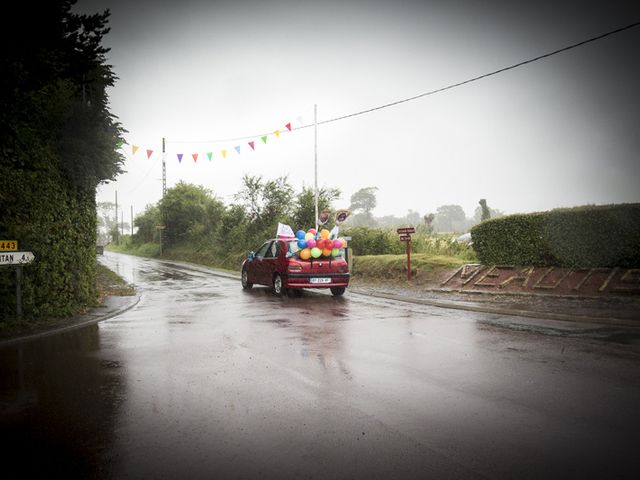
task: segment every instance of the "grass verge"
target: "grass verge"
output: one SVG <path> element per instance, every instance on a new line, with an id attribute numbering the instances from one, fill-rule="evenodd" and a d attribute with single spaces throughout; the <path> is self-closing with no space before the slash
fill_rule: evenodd
<path id="1" fill-rule="evenodd" d="M 221 256 L 210 248 L 203 247 L 199 248 L 191 243 L 185 243 L 172 246 L 164 251 L 162 257 L 160 257 L 158 245 L 154 244 L 133 245 L 129 244 L 113 245 L 108 245 L 107 250 L 151 258 L 162 258 L 172 260 L 185 261 L 231 272 L 239 273 L 240 266 L 246 254 L 242 253 L 234 253 Z M 405 253 L 397 255 L 376 255 L 354 256 L 352 266 L 352 281 L 357 285 L 407 282 L 407 261 Z M 469 262 L 468 253 L 463 252 L 457 255 L 452 255 L 428 253 L 412 253 L 411 258 L 412 284 L 422 286 L 435 286 L 450 274 L 452 270 L 456 269 Z"/>
<path id="2" fill-rule="evenodd" d="M 407 255 L 372 255 L 368 256 L 355 256 L 352 265 L 352 282 L 356 285 L 379 284 L 388 284 L 407 283 Z M 411 254 L 411 271 L 412 283 L 417 286 L 435 286 L 449 275 L 451 271 L 467 263 L 467 259 L 454 256 L 422 254 Z"/>

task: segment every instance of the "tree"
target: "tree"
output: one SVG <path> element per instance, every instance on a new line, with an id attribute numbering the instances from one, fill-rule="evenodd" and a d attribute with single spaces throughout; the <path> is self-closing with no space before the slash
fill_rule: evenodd
<path id="1" fill-rule="evenodd" d="M 376 207 L 377 202 L 375 192 L 379 188 L 375 187 L 367 187 L 359 190 L 350 197 L 351 204 L 349 208 L 353 213 L 350 222 L 351 225 L 356 226 L 375 226 L 376 222 L 372 214 L 373 209 Z"/>
<path id="2" fill-rule="evenodd" d="M 434 230 L 433 222 L 435 218 L 435 214 L 431 213 L 427 214 L 425 214 L 423 218 L 425 225 L 425 229 L 427 234 L 431 234 Z"/>
<path id="3" fill-rule="evenodd" d="M 377 202 L 375 192 L 379 189 L 376 187 L 367 187 L 359 190 L 352 195 L 350 199 L 351 205 L 350 210 L 355 213 L 364 213 L 367 217 L 371 216 L 371 213 L 376 206 Z"/>
<path id="4" fill-rule="evenodd" d="M 115 211 L 115 204 L 112 202 L 99 202 L 97 205 L 97 232 L 98 238 L 97 243 L 101 245 L 106 245 L 111 240 L 111 231 L 115 228 L 116 224 L 114 215 Z"/>
<path id="5" fill-rule="evenodd" d="M 147 205 L 144 212 L 135 217 L 134 226 L 138 228 L 134 235 L 133 242 L 138 244 L 154 242 L 157 230 L 157 226 L 161 225 L 161 215 L 158 206 L 154 205 Z"/>
<path id="6" fill-rule="evenodd" d="M 481 221 L 483 221 L 487 220 L 491 218 L 491 215 L 489 207 L 487 206 L 486 199 L 480 199 L 479 204 L 481 208 Z"/>
<path id="7" fill-rule="evenodd" d="M 439 231 L 444 232 L 459 232 L 466 229 L 466 216 L 464 211 L 460 205 L 444 205 L 439 207 L 438 207 L 434 222 L 434 228 Z"/>
<path id="8" fill-rule="evenodd" d="M 175 186 L 167 191 L 165 195 L 159 202 L 159 210 L 165 226 L 167 246 L 185 239 L 197 239 L 213 232 L 224 212 L 224 204 L 213 197 L 210 191 L 201 186 L 186 183 L 181 181 Z"/>
<path id="9" fill-rule="evenodd" d="M 242 188 L 234 197 L 246 210 L 249 222 L 248 227 L 250 236 L 254 238 L 270 237 L 275 235 L 277 223 L 290 223 L 293 207 L 294 190 L 289 184 L 286 176 L 277 178 L 273 180 L 264 180 L 262 176 L 256 176 L 244 175 L 242 181 Z"/>
<path id="10" fill-rule="evenodd" d="M 108 108 L 108 89 L 115 84 L 116 78 L 106 60 L 107 49 L 101 46 L 110 12 L 92 15 L 78 15 L 71 12 L 74 0 L 52 0 L 35 4 L 31 2 L 12 3 L 11 22 L 16 25 L 29 25 L 22 29 L 0 28 L 0 183 L 0 199 L 5 213 L 0 219 L 0 238 L 18 238 L 21 245 L 37 253 L 38 259 L 22 276 L 24 318 L 39 318 L 69 315 L 96 301 L 96 250 L 97 232 L 96 187 L 101 182 L 112 180 L 121 172 L 124 158 L 119 149 L 124 131 Z M 13 289 L 13 279 L 9 268 L 0 271 L 0 297 L 7 298 Z M 16 312 L 11 300 L 0 306 L 0 318 L 7 318 Z"/>
<path id="11" fill-rule="evenodd" d="M 482 218 L 487 213 L 483 211 L 482 204 L 480 206 L 476 207 L 474 212 L 473 223 L 476 224 L 488 218 Z M 505 215 L 502 211 L 495 209 L 491 208 L 487 206 L 489 218 L 497 218 L 501 217 Z"/>
<path id="12" fill-rule="evenodd" d="M 295 205 L 295 209 L 293 213 L 293 223 L 294 229 L 300 229 L 305 230 L 315 225 L 315 191 L 310 188 L 303 187 L 302 191 L 296 196 Z M 326 209 L 331 209 L 333 201 L 339 198 L 341 194 L 339 189 L 335 188 L 320 188 L 318 191 L 318 211 L 319 213 Z"/>

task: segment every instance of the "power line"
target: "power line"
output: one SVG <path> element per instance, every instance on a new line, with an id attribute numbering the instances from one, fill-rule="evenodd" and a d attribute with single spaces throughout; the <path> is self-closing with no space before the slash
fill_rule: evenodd
<path id="1" fill-rule="evenodd" d="M 448 90 L 452 89 L 526 65 L 581 46 L 630 29 L 640 26 L 640 21 L 628 25 L 605 33 L 526 60 L 456 83 L 410 97 L 349 114 L 318 122 L 318 126 L 362 115 L 412 101 Z M 271 135 L 272 132 L 256 135 L 213 140 L 193 141 L 188 141 L 182 142 L 174 141 L 170 143 L 218 143 L 238 141 L 261 137 Z M 291 128 L 297 130 L 313 127 L 314 123 Z"/>

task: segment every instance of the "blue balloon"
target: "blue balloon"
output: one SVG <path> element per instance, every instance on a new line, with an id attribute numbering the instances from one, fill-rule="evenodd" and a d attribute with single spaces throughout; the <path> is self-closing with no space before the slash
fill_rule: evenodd
<path id="1" fill-rule="evenodd" d="M 303 249 L 307 247 L 307 242 L 303 239 L 299 239 L 298 242 L 298 247 L 301 249 Z M 303 233 L 304 235 L 304 232 Z"/>
<path id="2" fill-rule="evenodd" d="M 296 234 L 297 239 L 302 240 L 306 239 L 305 238 L 305 232 L 301 230 L 298 230 Z M 300 247 L 303 248 L 305 247 Z"/>

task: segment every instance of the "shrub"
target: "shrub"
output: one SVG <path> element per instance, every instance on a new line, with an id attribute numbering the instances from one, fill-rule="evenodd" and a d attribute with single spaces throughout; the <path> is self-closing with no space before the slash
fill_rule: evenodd
<path id="1" fill-rule="evenodd" d="M 581 267 L 636 267 L 640 265 L 640 204 L 622 204 L 620 205 L 587 206 L 528 214 L 519 214 L 486 221 L 476 226 L 471 230 L 474 248 L 481 262 L 487 264 L 494 264 Z"/>

